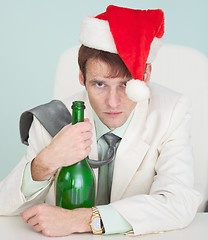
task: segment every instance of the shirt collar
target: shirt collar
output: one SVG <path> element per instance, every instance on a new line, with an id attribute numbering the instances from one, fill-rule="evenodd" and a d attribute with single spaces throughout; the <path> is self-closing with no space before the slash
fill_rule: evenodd
<path id="1" fill-rule="evenodd" d="M 134 109 L 131 113 L 129 117 L 125 123 L 121 126 L 113 130 L 111 130 L 105 125 L 102 122 L 94 111 L 95 110 L 91 110 L 93 111 L 94 122 L 95 124 L 96 136 L 97 140 L 105 134 L 110 132 L 116 135 L 121 138 L 122 138 L 132 118 L 134 113 Z"/>

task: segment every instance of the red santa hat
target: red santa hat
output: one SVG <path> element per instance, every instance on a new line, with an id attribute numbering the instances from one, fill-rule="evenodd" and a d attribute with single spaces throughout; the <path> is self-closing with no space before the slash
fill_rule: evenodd
<path id="1" fill-rule="evenodd" d="M 109 5 L 105 12 L 95 17 L 85 17 L 82 23 L 80 34 L 80 42 L 85 46 L 101 50 L 119 54 L 119 55 L 129 70 L 132 75 L 133 79 L 127 82 L 126 91 L 127 94 L 130 99 L 136 102 L 149 98 L 150 92 L 148 87 L 143 80 L 146 64 L 147 63 L 151 63 L 154 59 L 158 50 L 162 44 L 162 37 L 164 33 L 164 15 L 163 11 L 159 9 L 153 10 L 137 10 Z"/>

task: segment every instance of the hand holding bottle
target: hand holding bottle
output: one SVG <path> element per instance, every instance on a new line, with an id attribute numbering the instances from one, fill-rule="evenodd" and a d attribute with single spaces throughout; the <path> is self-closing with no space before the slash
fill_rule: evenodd
<path id="1" fill-rule="evenodd" d="M 86 118 L 84 122 L 80 122 L 74 125 L 69 124 L 62 129 L 52 140 L 48 147 L 41 151 L 37 156 L 32 162 L 31 169 L 33 180 L 39 181 L 44 180 L 48 180 L 60 167 L 72 165 L 77 162 L 81 161 L 84 158 L 90 153 L 91 149 L 92 139 L 91 141 L 92 135 L 92 124 L 88 121 L 90 120 Z"/>
<path id="2" fill-rule="evenodd" d="M 50 145 L 48 146 L 48 150 L 53 154 L 54 164 L 57 169 L 61 167 L 66 166 L 72 165 L 77 162 L 78 162 L 84 158 L 90 153 L 91 149 L 92 139 L 91 141 L 92 135 L 92 124 L 87 120 L 88 121 L 78 123 L 74 125 L 68 125 L 61 130 L 54 138 Z"/>

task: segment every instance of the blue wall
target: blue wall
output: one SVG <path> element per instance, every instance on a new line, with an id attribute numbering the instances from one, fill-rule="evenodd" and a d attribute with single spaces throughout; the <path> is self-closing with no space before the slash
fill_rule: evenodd
<path id="1" fill-rule="evenodd" d="M 163 0 L 114 0 L 110 1 L 104 0 L 76 0 L 76 1 L 64 0 L 0 0 L 0 79 L 1 83 L 0 106 L 1 117 L 0 128 L 1 136 L 0 141 L 1 157 L 0 180 L 6 176 L 19 161 L 26 149 L 20 142 L 18 126 L 20 114 L 25 110 L 37 105 L 51 100 L 53 96 L 53 87 L 57 63 L 60 56 L 64 50 L 78 43 L 78 37 L 81 20 L 86 15 L 97 14 L 103 12 L 107 5 L 111 4 L 135 8 L 162 8 L 166 16 L 166 27 L 165 42 L 183 45 L 197 49 L 208 57 L 208 33 L 207 29 L 208 19 L 207 14 L 208 0 L 177 0 L 173 1 Z"/>

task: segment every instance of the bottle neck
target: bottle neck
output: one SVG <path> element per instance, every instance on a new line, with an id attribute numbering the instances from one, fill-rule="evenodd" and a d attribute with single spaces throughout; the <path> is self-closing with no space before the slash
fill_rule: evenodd
<path id="1" fill-rule="evenodd" d="M 83 122 L 84 120 L 84 110 L 76 109 L 74 109 L 72 115 L 72 125 L 76 124 L 78 122 Z"/>
<path id="2" fill-rule="evenodd" d="M 84 102 L 80 101 L 75 101 L 74 103 L 73 101 L 72 110 L 73 110 L 72 113 L 72 125 L 73 125 L 79 122 L 84 122 L 84 108 L 85 110 Z M 87 160 L 86 159 L 85 157 L 84 159 L 79 162 L 73 165 L 77 165 L 82 164 L 87 165 L 85 164 L 89 165 Z"/>
<path id="3" fill-rule="evenodd" d="M 85 110 L 84 102 L 80 101 L 75 101 L 74 103 L 73 101 L 72 110 L 73 108 L 72 115 L 72 125 L 76 124 L 78 122 L 84 122 L 84 108 Z"/>

